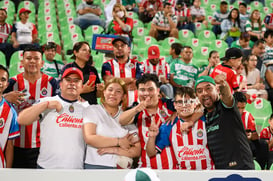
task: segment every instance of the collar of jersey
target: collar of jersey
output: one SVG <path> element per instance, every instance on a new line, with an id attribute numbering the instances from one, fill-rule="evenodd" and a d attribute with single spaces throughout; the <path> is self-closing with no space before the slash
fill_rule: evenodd
<path id="1" fill-rule="evenodd" d="M 68 100 L 64 98 L 60 95 L 58 95 L 62 100 L 66 102 L 73 103 L 79 101 L 77 99 L 72 101 Z"/>

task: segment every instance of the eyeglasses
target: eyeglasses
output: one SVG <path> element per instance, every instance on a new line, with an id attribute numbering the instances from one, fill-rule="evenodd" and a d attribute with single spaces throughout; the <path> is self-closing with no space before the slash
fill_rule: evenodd
<path id="1" fill-rule="evenodd" d="M 183 100 L 178 100 L 174 101 L 175 103 L 179 105 L 184 105 L 182 106 L 186 105 L 190 105 L 196 103 L 196 99 L 190 99 L 186 100 L 185 98 L 185 100 L 181 99 Z"/>

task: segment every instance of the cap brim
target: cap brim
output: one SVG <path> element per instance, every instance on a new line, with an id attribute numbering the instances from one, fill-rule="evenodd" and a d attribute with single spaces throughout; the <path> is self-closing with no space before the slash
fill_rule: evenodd
<path id="1" fill-rule="evenodd" d="M 222 61 L 225 61 L 229 59 L 225 57 L 223 57 L 219 59 Z"/>
<path id="2" fill-rule="evenodd" d="M 114 39 L 112 42 L 112 46 L 113 45 L 118 41 L 121 41 L 125 44 L 130 45 L 128 44 L 130 43 L 125 40 L 120 38 L 116 38 L 118 39 Z"/>
<path id="3" fill-rule="evenodd" d="M 148 56 L 148 59 L 152 59 L 161 58 L 159 56 Z"/>

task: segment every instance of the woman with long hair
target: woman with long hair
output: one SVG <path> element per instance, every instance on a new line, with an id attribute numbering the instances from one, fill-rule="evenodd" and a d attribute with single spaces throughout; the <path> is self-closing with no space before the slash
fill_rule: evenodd
<path id="1" fill-rule="evenodd" d="M 96 68 L 92 66 L 92 62 L 91 49 L 88 42 L 84 41 L 82 41 L 74 44 L 73 49 L 73 56 L 70 58 L 75 60 L 75 61 L 64 66 L 62 70 L 61 75 L 67 68 L 74 67 L 75 67 L 81 70 L 83 74 L 84 79 L 83 83 L 84 83 L 82 91 L 80 96 L 90 104 L 97 104 L 97 97 L 100 97 L 100 92 L 101 92 L 103 88 L 103 84 L 101 84 Z M 94 79 L 90 79 L 90 75 L 92 77 L 93 75 Z"/>
<path id="2" fill-rule="evenodd" d="M 127 18 L 127 13 L 125 7 L 121 4 L 118 3 L 114 5 L 112 13 L 113 17 L 113 19 L 110 23 L 107 31 L 109 34 L 113 34 L 117 35 L 126 36 L 131 38 L 132 37 L 133 23 L 133 19 L 128 17 Z"/>
<path id="3" fill-rule="evenodd" d="M 122 163 L 120 162 L 125 162 L 125 166 L 132 164 L 131 158 L 139 157 L 141 152 L 140 143 L 138 140 L 137 129 L 134 125 L 130 125 L 126 127 L 122 127 L 119 123 L 119 117 L 122 112 L 121 107 L 122 102 L 127 99 L 126 96 L 127 91 L 125 83 L 122 79 L 118 78 L 111 78 L 106 84 L 103 93 L 102 97 L 101 104 L 97 105 L 92 105 L 86 108 L 86 114 L 83 121 L 83 133 L 85 141 L 88 144 L 86 153 L 85 166 L 84 164 L 85 169 L 111 169 L 121 167 Z M 133 131 L 133 134 L 127 134 Z"/>
<path id="4" fill-rule="evenodd" d="M 250 55 L 246 57 L 243 61 L 244 71 L 241 73 L 246 76 L 247 84 L 247 93 L 250 94 L 257 94 L 257 96 L 267 99 L 267 93 L 265 89 L 265 86 L 262 82 L 260 75 L 260 71 L 256 68 L 257 62 L 257 57 L 256 55 L 250 54 Z"/>
<path id="5" fill-rule="evenodd" d="M 261 16 L 259 10 L 255 9 L 251 14 L 250 18 L 246 23 L 246 31 L 250 34 L 251 38 L 252 41 L 254 42 L 259 39 L 262 39 L 264 37 L 264 33 L 266 30 L 266 29 L 265 25 L 261 19 Z"/>
<path id="6" fill-rule="evenodd" d="M 224 40 L 228 43 L 229 47 L 230 47 L 232 42 L 237 40 L 242 32 L 244 32 L 244 28 L 242 23 L 240 19 L 240 14 L 238 9 L 237 8 L 233 8 L 230 12 L 228 18 L 222 21 L 221 26 L 222 33 L 221 34 L 220 38 Z"/>

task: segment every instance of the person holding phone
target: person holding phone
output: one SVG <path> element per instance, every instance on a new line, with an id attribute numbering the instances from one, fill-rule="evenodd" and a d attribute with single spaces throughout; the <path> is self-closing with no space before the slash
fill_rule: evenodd
<path id="1" fill-rule="evenodd" d="M 64 66 L 64 67 L 61 72 L 61 76 L 66 69 L 71 67 L 75 67 L 81 70 L 82 71 L 84 80 L 83 81 L 83 88 L 80 95 L 82 99 L 86 100 L 90 104 L 97 104 L 97 97 L 101 97 L 99 92 L 103 90 L 103 84 L 101 84 L 96 68 L 92 65 L 92 61 L 91 50 L 88 42 L 83 41 L 75 43 L 75 44 L 73 48 L 73 56 L 70 58 L 75 59 L 75 61 Z M 90 76 L 94 78 L 90 79 Z M 95 75 L 97 77 L 94 79 Z"/>

